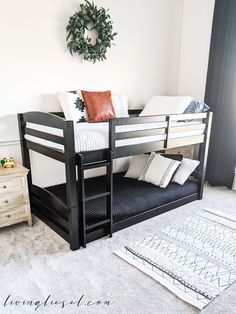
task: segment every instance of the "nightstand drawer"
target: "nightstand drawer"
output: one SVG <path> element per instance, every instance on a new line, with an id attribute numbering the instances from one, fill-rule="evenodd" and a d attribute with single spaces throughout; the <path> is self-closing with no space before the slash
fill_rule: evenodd
<path id="1" fill-rule="evenodd" d="M 18 177 L 13 179 L 5 181 L 0 181 L 0 196 L 5 195 L 3 194 L 11 193 L 24 189 L 24 181 L 22 177 Z"/>
<path id="2" fill-rule="evenodd" d="M 22 205 L 24 206 L 20 206 L 14 209 L 12 209 L 6 212 L 0 213 L 0 227 L 8 226 L 17 223 L 22 222 L 26 220 L 27 220 L 27 210 L 26 206 Z"/>
<path id="3" fill-rule="evenodd" d="M 27 178 L 28 170 L 24 167 L 18 164 L 13 168 L 6 168 L 0 167 L 0 228 L 8 226 L 22 222 L 27 221 L 29 226 L 32 227 L 32 220 L 30 208 L 28 188 Z"/>
<path id="4" fill-rule="evenodd" d="M 2 197 L 1 195 L 0 200 L 0 213 L 3 208 L 7 208 L 12 206 L 16 206 L 14 207 L 24 204 L 26 202 L 25 199 L 24 194 L 22 193 L 19 193 L 15 194 L 9 194 Z"/>

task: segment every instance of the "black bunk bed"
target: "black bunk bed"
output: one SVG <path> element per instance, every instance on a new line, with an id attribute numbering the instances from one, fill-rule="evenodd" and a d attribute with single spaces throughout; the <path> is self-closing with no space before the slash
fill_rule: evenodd
<path id="1" fill-rule="evenodd" d="M 212 116 L 212 112 L 204 113 L 166 115 L 139 117 L 139 110 L 130 110 L 130 118 L 117 118 L 109 121 L 109 148 L 100 150 L 75 153 L 74 126 L 73 121 L 64 120 L 62 113 L 27 112 L 18 114 L 19 127 L 23 165 L 30 170 L 28 180 L 32 212 L 49 226 L 69 243 L 72 250 L 76 250 L 81 246 L 86 247 L 86 243 L 107 235 L 112 236 L 112 233 L 119 230 L 190 202 L 202 198 L 204 185 Z M 187 145 L 199 145 L 199 156 L 200 164 L 197 170 L 197 178 L 195 182 L 189 180 L 182 186 L 171 182 L 166 189 L 161 189 L 148 183 L 126 178 L 123 173 L 113 174 L 113 159 L 156 151 L 162 152 L 168 149 Z M 32 183 L 31 167 L 29 150 L 32 150 L 61 162 L 65 164 L 65 184 L 58 185 L 42 188 Z M 160 134 L 166 138 L 152 142 L 122 146 L 116 146 L 116 140 L 148 137 Z M 106 175 L 100 177 L 85 179 L 84 175 L 85 169 L 92 169 L 106 166 Z M 150 129 L 135 131 L 116 132 L 116 127 L 137 124 L 150 124 Z M 64 150 L 58 150 L 27 139 L 26 135 L 63 145 Z M 28 123 L 55 128 L 63 131 L 63 137 L 29 127 Z M 201 130 L 201 134 L 186 137 L 183 132 Z M 199 122 L 183 125 L 174 124 L 172 122 L 193 120 Z M 151 124 L 158 122 L 165 122 L 164 127 L 152 128 Z M 173 138 L 171 134 L 181 132 L 181 137 Z"/>

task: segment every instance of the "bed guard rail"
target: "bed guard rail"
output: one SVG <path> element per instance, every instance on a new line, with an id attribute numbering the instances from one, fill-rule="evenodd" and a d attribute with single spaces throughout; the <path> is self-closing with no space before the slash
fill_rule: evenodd
<path id="1" fill-rule="evenodd" d="M 74 142 L 74 134 L 73 121 L 68 121 L 63 118 L 53 114 L 41 112 L 28 112 L 24 113 L 18 113 L 18 120 L 20 132 L 20 140 L 23 147 L 24 147 L 45 155 L 49 157 L 65 163 L 66 161 L 66 157 L 68 151 L 75 153 Z M 60 149 L 53 148 L 48 145 L 41 144 L 30 140 L 31 137 L 35 139 L 36 138 L 57 144 Z M 60 135 L 53 135 L 53 130 L 57 129 L 61 130 Z M 38 126 L 42 129 L 39 130 L 31 125 Z M 45 130 L 41 127 L 47 127 Z"/>
<path id="2" fill-rule="evenodd" d="M 114 158 L 117 158 L 155 151 L 160 151 L 172 148 L 190 145 L 201 144 L 205 142 L 207 131 L 211 125 L 212 112 L 207 113 L 181 114 L 120 118 L 111 119 L 109 122 L 109 144 L 108 149 L 113 152 Z M 65 163 L 71 158 L 70 156 L 76 155 L 75 151 L 74 132 L 73 121 L 69 121 L 57 115 L 40 112 L 28 112 L 19 114 L 18 115 L 21 145 L 28 150 L 30 149 Z M 61 130 L 61 135 L 54 134 L 48 130 L 38 130 L 29 126 L 28 123 L 32 124 Z M 98 151 L 80 152 L 86 154 L 87 158 L 91 154 L 98 157 L 102 150 Z M 60 149 L 54 148 L 50 145 L 47 146 L 45 140 L 60 145 Z M 36 141 L 38 139 L 44 140 L 44 144 Z M 34 141 L 30 140 L 33 136 Z"/>
<path id="3" fill-rule="evenodd" d="M 109 146 L 114 153 L 114 157 L 116 158 L 155 151 L 159 151 L 182 146 L 201 144 L 205 141 L 207 132 L 210 126 L 212 117 L 212 112 L 207 113 L 181 114 L 168 115 L 120 118 L 110 120 L 110 141 Z M 134 124 L 136 125 L 140 125 L 140 128 L 128 128 Z"/>

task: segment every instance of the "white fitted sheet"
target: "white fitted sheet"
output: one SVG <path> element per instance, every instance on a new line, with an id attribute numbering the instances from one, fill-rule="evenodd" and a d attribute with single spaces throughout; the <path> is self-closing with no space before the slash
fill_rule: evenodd
<path id="1" fill-rule="evenodd" d="M 109 128 L 109 122 L 94 123 L 90 123 L 84 122 L 82 123 L 78 123 L 74 125 L 75 147 L 76 153 L 80 152 L 98 150 L 108 148 Z M 135 131 L 149 129 L 163 128 L 167 126 L 167 122 L 155 122 L 157 123 L 136 124 L 121 126 L 116 126 L 116 132 L 119 133 L 130 131 Z M 166 134 L 162 135 L 158 135 L 121 140 L 116 140 L 116 147 L 146 143 L 162 140 L 166 140 Z M 63 151 L 64 146 L 59 144 L 32 136 L 28 135 L 24 135 L 26 139 L 36 143 L 41 144 L 45 146 Z M 27 127 L 48 133 L 56 135 L 63 137 L 63 131 L 59 129 L 27 123 Z M 180 138 L 184 136 L 189 136 L 189 137 L 203 134 L 204 130 L 194 130 L 196 131 L 179 132 L 171 134 L 169 138 Z M 192 121 L 190 122 L 180 122 L 172 123 L 171 126 L 178 126 L 196 124 L 201 122 Z"/>

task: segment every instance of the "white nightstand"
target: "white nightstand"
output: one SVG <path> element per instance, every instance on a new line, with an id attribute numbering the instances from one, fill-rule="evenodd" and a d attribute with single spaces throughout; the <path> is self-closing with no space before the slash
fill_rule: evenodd
<path id="1" fill-rule="evenodd" d="M 32 219 L 30 207 L 29 198 L 27 179 L 28 169 L 22 166 L 17 164 L 15 168 L 4 168 L 0 167 L 0 228 L 22 222 L 27 221 L 29 226 L 32 227 Z"/>

